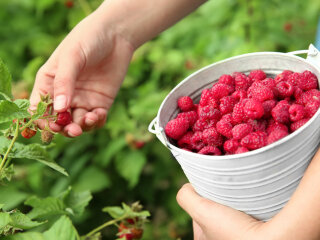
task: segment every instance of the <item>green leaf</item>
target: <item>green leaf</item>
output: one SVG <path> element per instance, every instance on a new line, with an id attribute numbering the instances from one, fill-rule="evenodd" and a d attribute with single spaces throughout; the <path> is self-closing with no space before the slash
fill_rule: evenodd
<path id="1" fill-rule="evenodd" d="M 10 215 L 11 219 L 12 222 L 10 224 L 12 227 L 26 230 L 39 226 L 45 223 L 46 222 L 42 222 L 32 221 L 29 217 L 22 213 L 18 211 L 14 212 Z"/>
<path id="2" fill-rule="evenodd" d="M 28 193 L 23 192 L 20 190 L 16 189 L 13 185 L 8 185 L 10 186 L 0 186 L 0 195 L 1 203 L 4 204 L 3 209 L 8 211 L 16 207 L 21 203 L 28 197 Z"/>
<path id="3" fill-rule="evenodd" d="M 47 109 L 48 104 L 43 102 L 39 102 L 37 106 L 36 112 L 32 115 L 31 119 L 35 120 L 42 116 L 43 116 Z"/>
<path id="4" fill-rule="evenodd" d="M 88 191 L 81 192 L 77 192 L 70 188 L 65 192 L 63 194 L 62 199 L 65 205 L 73 210 L 73 213 L 76 215 L 82 215 L 85 209 L 85 208 L 89 203 L 92 198 L 92 196 L 90 192 Z"/>
<path id="5" fill-rule="evenodd" d="M 102 238 L 102 236 L 100 232 L 97 233 L 91 236 L 87 237 L 85 236 L 81 237 L 81 240 L 101 240 Z"/>
<path id="6" fill-rule="evenodd" d="M 5 94 L 1 92 L 0 93 L 0 100 L 6 100 L 11 101 L 10 97 L 9 97 Z"/>
<path id="7" fill-rule="evenodd" d="M 9 167 L 3 168 L 1 172 L 0 173 L 0 182 L 5 179 L 8 179 L 6 180 L 11 181 L 12 175 L 13 177 L 14 171 L 13 165 L 12 163 Z"/>
<path id="8" fill-rule="evenodd" d="M 28 110 L 28 109 L 30 105 L 30 101 L 26 99 L 18 99 L 13 102 L 22 110 Z"/>
<path id="9" fill-rule="evenodd" d="M 11 88 L 11 75 L 7 67 L 1 59 L 0 60 L 0 92 L 1 92 L 7 95 L 7 96 L 12 97 Z"/>
<path id="10" fill-rule="evenodd" d="M 142 152 L 131 150 L 133 151 L 126 152 L 122 152 L 117 155 L 115 163 L 116 164 L 116 168 L 120 175 L 126 179 L 129 183 L 129 187 L 134 187 L 138 182 L 140 174 L 146 162 L 146 158 L 144 154 Z"/>
<path id="11" fill-rule="evenodd" d="M 44 198 L 42 199 L 35 196 L 29 198 L 25 201 L 25 205 L 27 205 L 33 207 L 33 209 L 26 215 L 31 219 L 36 219 L 43 218 L 54 215 L 59 215 L 66 214 L 66 207 L 62 200 L 57 198 L 51 197 Z"/>
<path id="12" fill-rule="evenodd" d="M 43 234 L 45 238 L 45 240 L 58 240 L 56 239 L 63 240 L 75 240 L 77 235 L 77 232 L 73 225 L 71 221 L 68 217 L 64 216 L 62 216 L 50 229 Z"/>
<path id="13" fill-rule="evenodd" d="M 30 117 L 30 115 L 27 110 L 23 109 L 21 109 L 14 103 L 10 101 L 4 100 L 0 100 L 0 123 L 2 123 L 14 120 L 15 119 L 21 119 L 25 118 Z"/>
<path id="14" fill-rule="evenodd" d="M 122 208 L 118 206 L 108 206 L 110 207 L 106 207 L 102 209 L 102 211 L 108 213 L 111 217 L 115 219 L 118 218 L 122 217 L 125 213 L 125 210 Z"/>
<path id="15" fill-rule="evenodd" d="M 3 228 L 5 228 L 11 221 L 10 214 L 5 212 L 0 212 L 0 233 L 2 232 Z"/>
<path id="16" fill-rule="evenodd" d="M 42 233 L 34 232 L 27 232 L 25 233 L 20 233 L 13 235 L 12 235 L 5 237 L 1 237 L 0 240 L 46 240 L 43 235 Z"/>
<path id="17" fill-rule="evenodd" d="M 9 128 L 11 126 L 12 122 L 13 121 L 10 121 L 6 122 L 0 123 L 0 130 L 5 130 Z"/>

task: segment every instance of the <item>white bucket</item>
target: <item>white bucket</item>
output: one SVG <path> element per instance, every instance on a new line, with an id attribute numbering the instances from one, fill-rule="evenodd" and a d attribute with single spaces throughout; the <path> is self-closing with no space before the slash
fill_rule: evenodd
<path id="1" fill-rule="evenodd" d="M 273 77 L 285 70 L 291 70 L 297 72 L 308 70 L 312 72 L 320 79 L 320 52 L 311 44 L 309 49 L 290 53 L 266 52 L 250 53 L 230 58 L 213 64 L 203 68 L 186 78 L 171 91 L 162 103 L 155 119 L 150 123 L 149 131 L 155 134 L 164 145 L 168 147 L 181 166 L 188 179 L 198 193 L 203 197 L 245 212 L 260 220 L 267 221 L 280 211 L 292 195 L 299 183 L 310 161 L 318 148 L 320 135 L 320 111 L 317 112 L 309 122 L 295 132 L 276 142 L 260 149 L 241 154 L 221 156 L 211 156 L 194 153 L 183 150 L 170 143 L 164 132 L 165 125 L 178 114 L 177 101 L 179 97 L 188 95 L 197 102 L 200 98 L 201 92 L 204 88 L 209 88 L 221 75 L 236 72 L 243 72 L 247 74 L 252 70 L 261 69 Z M 308 53 L 307 60 L 294 54 Z"/>

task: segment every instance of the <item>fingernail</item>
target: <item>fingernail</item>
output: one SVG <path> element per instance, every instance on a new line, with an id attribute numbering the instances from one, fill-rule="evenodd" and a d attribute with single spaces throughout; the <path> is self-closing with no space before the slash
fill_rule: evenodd
<path id="1" fill-rule="evenodd" d="M 85 120 L 85 124 L 90 127 L 91 125 L 92 127 L 95 123 L 96 122 L 91 119 L 87 118 Z"/>
<path id="2" fill-rule="evenodd" d="M 54 100 L 54 109 L 57 110 L 61 110 L 65 108 L 66 108 L 67 103 L 67 99 L 65 95 L 58 95 L 60 96 L 56 96 Z"/>

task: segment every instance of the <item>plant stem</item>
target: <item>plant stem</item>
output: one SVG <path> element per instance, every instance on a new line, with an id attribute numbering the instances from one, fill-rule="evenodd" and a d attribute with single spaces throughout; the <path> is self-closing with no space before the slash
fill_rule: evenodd
<path id="1" fill-rule="evenodd" d="M 18 136 L 19 132 L 19 120 L 17 120 L 16 125 L 16 127 L 13 139 L 12 139 L 8 149 L 7 150 L 6 154 L 5 154 L 3 159 L 2 160 L 0 167 L 0 172 L 1 172 L 5 164 L 9 154 Z"/>

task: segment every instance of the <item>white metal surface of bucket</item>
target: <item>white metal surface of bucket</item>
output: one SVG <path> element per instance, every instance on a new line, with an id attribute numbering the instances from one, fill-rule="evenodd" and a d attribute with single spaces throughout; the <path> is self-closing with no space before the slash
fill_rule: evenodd
<path id="1" fill-rule="evenodd" d="M 261 69 L 270 76 L 274 76 L 285 70 L 291 70 L 297 72 L 308 70 L 312 72 L 320 79 L 320 54 L 311 44 L 309 50 L 299 51 L 293 53 L 309 53 L 306 59 L 291 54 L 271 52 L 250 53 L 227 59 L 213 64 L 201 69 L 188 77 L 179 84 L 170 92 L 161 105 L 156 118 L 149 126 L 149 130 L 157 135 L 160 141 L 168 147 L 181 166 L 186 176 L 195 189 L 201 196 L 245 212 L 260 220 L 267 221 L 280 211 L 292 195 L 299 183 L 309 163 L 318 147 L 320 138 L 320 110 L 304 126 L 286 137 L 272 144 L 257 150 L 241 154 L 222 156 L 214 156 L 202 155 L 182 150 L 170 143 L 166 137 L 163 130 L 168 121 L 174 118 L 179 112 L 176 102 L 179 97 L 189 95 L 195 102 L 199 101 L 201 91 L 205 88 L 209 88 L 221 75 L 236 72 L 243 72 L 247 74 L 253 69 Z"/>

